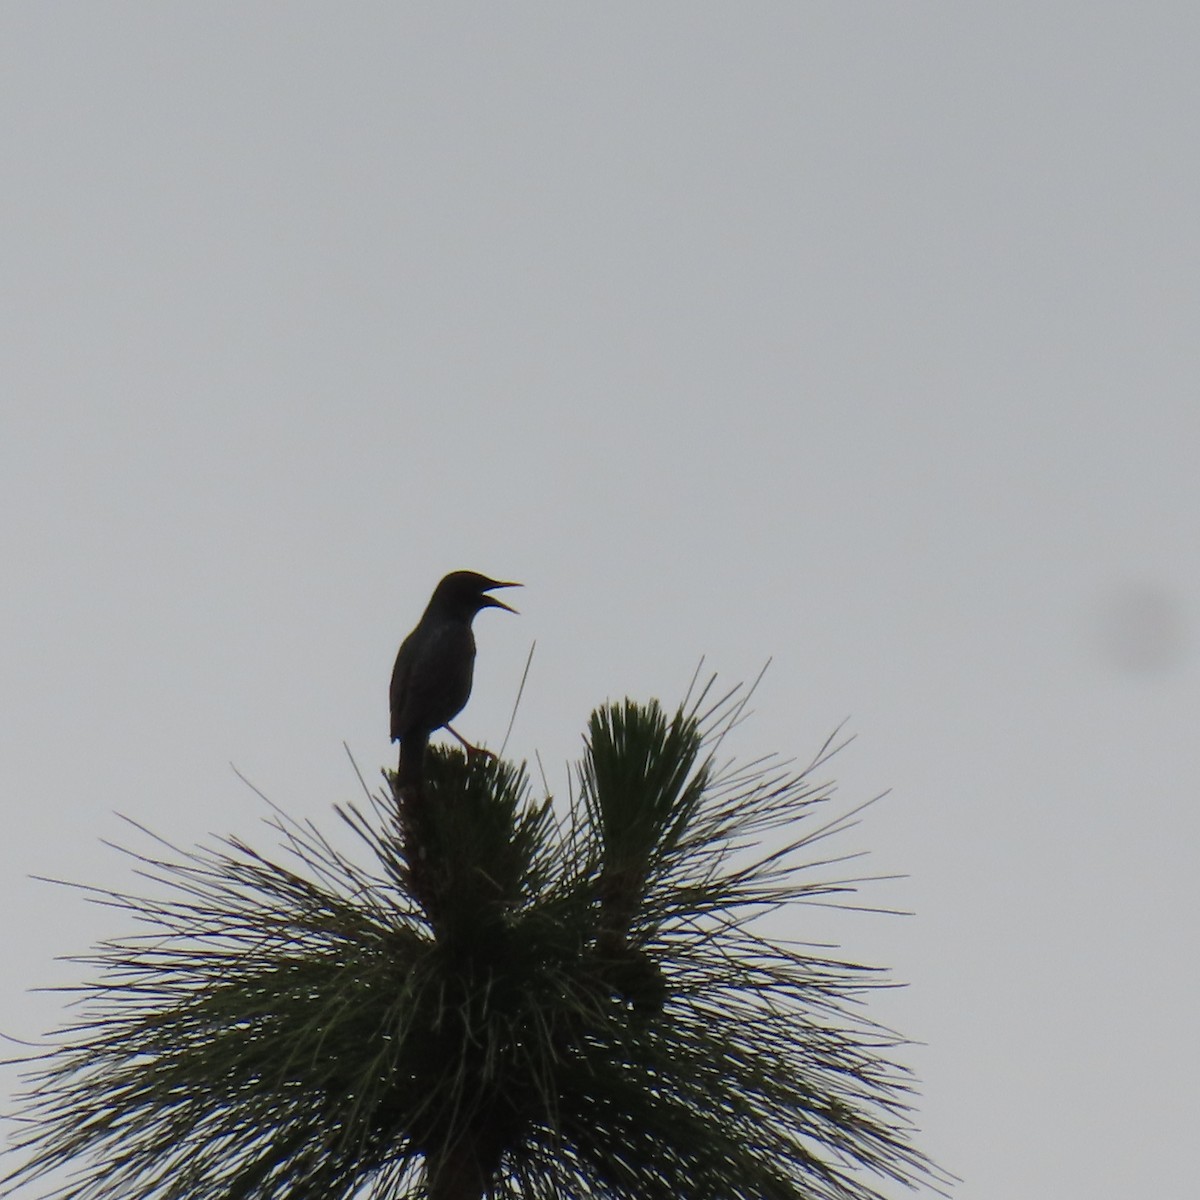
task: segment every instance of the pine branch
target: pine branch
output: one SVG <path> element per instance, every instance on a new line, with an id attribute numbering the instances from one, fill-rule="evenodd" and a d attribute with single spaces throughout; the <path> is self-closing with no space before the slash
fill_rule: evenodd
<path id="1" fill-rule="evenodd" d="M 825 765 L 832 742 L 800 773 L 768 757 L 742 767 L 716 758 L 746 705 L 737 692 L 713 699 L 711 684 L 668 719 L 657 703 L 609 705 L 592 714 L 575 797 L 564 807 L 534 800 L 523 768 L 430 747 L 420 792 L 392 786 L 338 812 L 362 848 L 351 856 L 313 827 L 275 810 L 271 822 L 282 850 L 269 856 L 234 838 L 187 851 L 156 840 L 131 857 L 149 895 L 84 889 L 94 899 L 124 912 L 143 932 L 104 943 L 82 962 L 96 975 L 78 987 L 79 1013 L 46 1050 L 29 1057 L 13 1152 L 19 1159 L 0 1195 L 48 1185 L 64 1200 L 198 1200 L 220 1194 L 242 1200 L 540 1198 L 583 1193 L 615 1200 L 880 1200 L 885 1180 L 936 1188 L 947 1181 L 913 1146 L 911 1081 L 895 1058 L 901 1042 L 863 1016 L 862 996 L 889 983 L 882 972 L 768 938 L 761 918 L 788 904 L 848 896 L 857 886 L 847 856 L 826 849 L 857 817 L 832 810 L 831 787 L 811 777 Z"/>

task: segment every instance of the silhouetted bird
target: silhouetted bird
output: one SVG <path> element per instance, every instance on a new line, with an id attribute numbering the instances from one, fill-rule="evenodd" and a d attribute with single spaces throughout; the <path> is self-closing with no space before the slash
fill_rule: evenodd
<path id="1" fill-rule="evenodd" d="M 421 619 L 400 646 L 390 684 L 391 738 L 400 742 L 398 783 L 410 786 L 420 783 L 425 749 L 431 732 L 446 726 L 463 709 L 471 693 L 476 648 L 471 626 L 474 616 L 483 608 L 496 607 L 512 612 L 517 611 L 486 593 L 492 589 L 522 585 L 494 580 L 472 571 L 453 571 L 439 582 Z M 452 729 L 451 733 L 465 745 L 469 745 Z"/>

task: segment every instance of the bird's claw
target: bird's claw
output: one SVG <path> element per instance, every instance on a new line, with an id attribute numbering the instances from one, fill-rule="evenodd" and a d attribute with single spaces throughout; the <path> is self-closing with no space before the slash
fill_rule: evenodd
<path id="1" fill-rule="evenodd" d="M 473 745 L 464 738 L 455 730 L 447 724 L 446 729 L 461 745 L 465 751 L 468 763 L 472 762 L 481 757 L 491 761 L 497 761 L 497 754 L 485 748 Z"/>

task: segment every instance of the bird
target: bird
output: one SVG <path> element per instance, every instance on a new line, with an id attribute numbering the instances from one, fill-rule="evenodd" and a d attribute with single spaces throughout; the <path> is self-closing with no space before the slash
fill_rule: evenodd
<path id="1" fill-rule="evenodd" d="M 475 750 L 448 725 L 465 706 L 471 693 L 476 647 L 471 623 L 478 612 L 489 606 L 516 613 L 516 610 L 488 593 L 492 589 L 523 586 L 517 583 L 496 580 L 472 571 L 459 570 L 446 575 L 436 587 L 420 620 L 399 647 L 390 683 L 391 740 L 400 742 L 397 781 L 400 786 L 416 787 L 420 784 L 424 754 L 430 734 L 445 726 L 470 752 Z"/>

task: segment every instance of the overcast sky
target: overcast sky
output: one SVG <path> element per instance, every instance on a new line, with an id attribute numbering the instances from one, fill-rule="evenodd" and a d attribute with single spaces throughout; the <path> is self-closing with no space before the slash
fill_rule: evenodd
<path id="1" fill-rule="evenodd" d="M 910 988 L 879 999 L 875 1012 L 921 1043 L 906 1054 L 923 1081 L 921 1144 L 979 1200 L 1193 1196 L 1199 1050 L 1196 1009 L 1200 406 L 1200 11 L 1192 4 L 240 4 L 5 4 L 0 11 L 2 394 L 0 409 L 0 804 L 4 805 L 1 1030 L 30 1039 L 58 1021 L 58 1000 L 27 989 L 79 976 L 54 960 L 114 931 L 114 916 L 30 875 L 129 885 L 130 865 L 100 843 L 130 840 L 118 810 L 181 843 L 232 831 L 270 846 L 262 804 L 231 772 L 231 762 L 288 811 L 329 825 L 331 805 L 357 794 L 343 740 L 370 776 L 390 761 L 385 692 L 395 650 L 445 570 L 465 567 L 524 582 L 519 615 L 481 614 L 476 688 L 462 732 L 498 745 L 532 641 L 538 649 L 508 751 L 542 759 L 560 792 L 589 709 L 609 696 L 680 698 L 700 656 L 731 683 L 774 661 L 734 750 L 809 757 L 841 720 L 859 736 L 834 765 L 847 806 L 891 787 L 844 846 L 872 850 L 871 869 L 910 875 L 868 897 L 916 913 L 839 925 L 847 955 L 892 966 Z"/>

